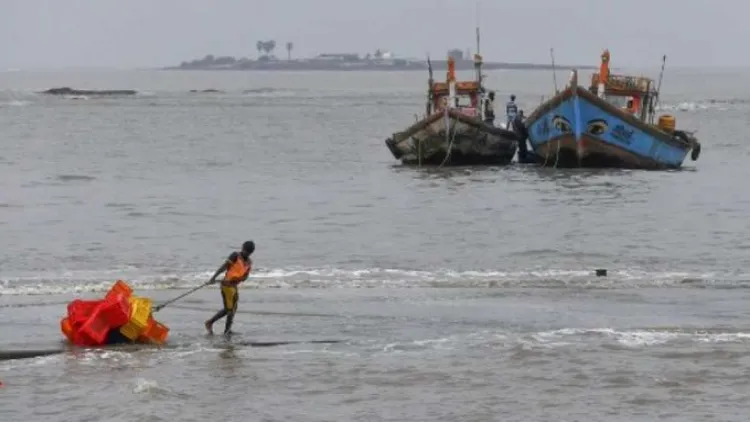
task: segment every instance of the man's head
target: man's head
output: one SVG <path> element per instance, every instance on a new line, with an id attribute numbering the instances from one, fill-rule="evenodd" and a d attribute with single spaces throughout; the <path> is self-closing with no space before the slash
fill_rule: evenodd
<path id="1" fill-rule="evenodd" d="M 247 257 L 251 255 L 254 251 L 255 250 L 255 246 L 254 242 L 250 240 L 243 243 L 242 248 L 242 254 Z"/>
<path id="2" fill-rule="evenodd" d="M 516 98 L 517 97 L 513 94 L 511 94 L 510 97 L 511 101 L 514 101 Z"/>
<path id="3" fill-rule="evenodd" d="M 495 96 L 495 92 L 494 91 L 490 91 L 488 95 L 488 96 L 490 100 L 494 100 Z"/>

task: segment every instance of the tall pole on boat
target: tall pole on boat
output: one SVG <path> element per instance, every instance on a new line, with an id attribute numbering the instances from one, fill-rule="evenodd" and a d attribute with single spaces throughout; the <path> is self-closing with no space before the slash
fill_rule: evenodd
<path id="1" fill-rule="evenodd" d="M 426 109 L 426 116 L 432 115 L 432 104 L 434 100 L 433 93 L 433 85 L 434 81 L 433 76 L 433 70 L 431 65 L 431 61 L 429 55 L 427 56 L 428 74 L 428 87 Z"/>
<path id="2" fill-rule="evenodd" d="M 609 77 L 609 66 L 610 54 L 608 50 L 609 49 L 605 49 L 601 56 L 601 62 L 599 74 L 598 87 L 598 91 L 597 93 L 598 97 L 604 99 L 605 97 L 605 86 L 608 81 Z"/>
<path id="3" fill-rule="evenodd" d="M 478 117 L 484 121 L 485 116 L 485 106 L 483 80 L 481 66 L 482 68 L 482 59 L 480 45 L 480 35 L 479 12 L 479 3 L 476 1 L 475 6 L 476 12 L 475 23 L 476 52 L 474 56 L 475 78 L 477 82 L 479 89 Z"/>
<path id="4" fill-rule="evenodd" d="M 480 28 L 479 19 L 479 5 L 477 1 L 475 4 L 475 18 L 476 46 L 476 54 L 481 54 L 480 49 L 480 33 L 479 26 Z"/>
<path id="5" fill-rule="evenodd" d="M 449 94 L 448 103 L 446 108 L 453 108 L 455 104 L 456 91 L 455 70 L 455 59 L 449 55 L 447 63 L 448 67 L 447 76 L 447 82 L 449 90 Z"/>
<path id="6" fill-rule="evenodd" d="M 558 87 L 556 79 L 556 71 L 554 53 L 554 48 L 550 48 L 551 61 L 553 76 L 553 82 L 555 90 L 555 93 L 558 93 Z"/>
<path id="7" fill-rule="evenodd" d="M 652 110 L 651 109 L 652 116 L 652 120 L 656 109 L 658 106 L 660 99 L 660 93 L 663 77 L 666 59 L 668 57 L 665 55 L 663 55 L 662 67 L 661 68 L 659 79 L 656 92 L 656 100 Z"/>
<path id="8" fill-rule="evenodd" d="M 478 1 L 476 7 L 476 22 L 475 27 L 476 49 L 476 53 L 474 56 L 474 60 L 476 75 L 476 79 L 481 88 L 482 85 L 481 62 L 480 37 L 479 12 Z"/>
<path id="9" fill-rule="evenodd" d="M 455 107 L 456 90 L 455 71 L 455 58 L 449 55 L 447 65 L 448 65 L 447 78 L 446 77 L 449 91 L 447 104 L 444 110 L 446 141 L 446 147 L 449 148 L 446 157 L 446 161 L 450 153 L 450 125 L 449 110 Z"/>

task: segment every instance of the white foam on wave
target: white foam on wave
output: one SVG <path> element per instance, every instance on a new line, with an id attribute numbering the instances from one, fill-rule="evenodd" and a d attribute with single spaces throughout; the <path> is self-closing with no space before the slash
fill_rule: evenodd
<path id="1" fill-rule="evenodd" d="M 532 336 L 541 343 L 557 342 L 562 339 L 572 343 L 589 342 L 592 338 L 607 341 L 612 341 L 623 346 L 635 348 L 659 345 L 676 342 L 718 343 L 737 342 L 745 342 L 750 340 L 750 333 L 738 332 L 711 332 L 696 330 L 679 330 L 647 329 L 619 330 L 611 328 L 565 328 L 557 330 L 536 333 Z"/>
<path id="2" fill-rule="evenodd" d="M 692 112 L 715 111 L 744 110 L 750 107 L 750 100 L 741 98 L 731 98 L 729 99 L 712 99 L 694 100 L 680 101 L 672 103 L 662 103 L 657 106 L 657 111 L 669 111 Z"/>
<path id="3" fill-rule="evenodd" d="M 713 108 L 713 109 L 726 110 L 726 107 L 719 107 L 718 108 L 716 104 L 715 107 L 711 107 L 711 104 L 707 104 L 698 102 L 691 102 L 681 102 L 673 104 L 663 104 L 656 107 L 657 111 L 676 111 L 691 112 L 707 110 Z"/>
<path id="4" fill-rule="evenodd" d="M 604 347 L 614 345 L 630 349 L 638 349 L 665 345 L 682 347 L 690 343 L 750 343 L 750 333 L 742 332 L 686 330 L 674 329 L 669 330 L 657 329 L 618 329 L 606 328 L 566 328 L 548 331 L 532 332 L 501 331 L 497 332 L 484 331 L 471 334 L 460 334 L 436 338 L 393 341 L 384 344 L 380 341 L 374 340 L 371 349 L 384 353 L 415 353 L 429 350 L 434 351 L 460 349 L 491 348 L 505 350 L 539 351 L 586 347 Z"/>
<path id="5" fill-rule="evenodd" d="M 245 284 L 245 288 L 359 288 L 382 287 L 408 288 L 415 287 L 515 287 L 558 288 L 570 287 L 608 289 L 650 287 L 746 287 L 750 275 L 739 274 L 695 273 L 684 271 L 649 271 L 637 269 L 610 270 L 607 277 L 595 277 L 593 270 L 547 269 L 531 269 L 524 271 L 437 269 L 433 271 L 405 269 L 373 268 L 351 269 L 326 267 L 318 268 L 257 269 Z M 126 280 L 140 290 L 158 290 L 191 288 L 207 280 L 213 274 L 209 271 L 201 272 L 146 274 L 134 267 L 101 271 L 67 271 L 55 273 L 28 275 L 0 275 L 0 295 L 40 295 L 107 291 L 116 279 Z"/>
<path id="6" fill-rule="evenodd" d="M 9 371 L 21 367 L 27 367 L 51 365 L 59 365 L 61 358 L 59 355 L 49 355 L 47 356 L 43 356 L 25 359 L 20 359 L 10 360 L 4 361 L 0 363 L 0 371 Z"/>
<path id="7" fill-rule="evenodd" d="M 161 387 L 155 380 L 150 380 L 143 378 L 138 378 L 132 391 L 136 394 L 140 394 L 158 392 L 163 392 L 167 390 Z"/>
<path id="8" fill-rule="evenodd" d="M 31 104 L 31 102 L 30 101 L 18 100 L 11 100 L 7 101 L 0 101 L 0 107 L 22 107 Z"/>
<path id="9" fill-rule="evenodd" d="M 422 339 L 394 342 L 388 343 L 382 347 L 382 352 L 402 352 L 419 351 L 428 349 L 437 350 L 449 350 L 454 349 L 456 345 L 461 343 L 461 339 L 456 336 L 450 336 L 432 339 Z"/>
<path id="10" fill-rule="evenodd" d="M 112 363 L 127 363 L 133 359 L 132 352 L 112 350 L 103 349 L 89 350 L 84 349 L 83 351 L 76 353 L 70 357 L 85 364 L 93 364 L 98 365 L 99 363 L 104 362 L 108 365 Z"/>

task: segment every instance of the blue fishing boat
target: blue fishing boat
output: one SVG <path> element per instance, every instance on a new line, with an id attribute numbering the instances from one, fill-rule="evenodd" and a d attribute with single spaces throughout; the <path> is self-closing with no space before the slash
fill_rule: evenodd
<path id="1" fill-rule="evenodd" d="M 680 168 L 690 150 L 693 162 L 700 156 L 701 146 L 692 132 L 676 129 L 676 119 L 670 115 L 659 115 L 658 123 L 654 124 L 656 106 L 659 96 L 659 89 L 650 78 L 609 74 L 609 51 L 604 50 L 599 72 L 593 74 L 588 88 L 579 86 L 577 71 L 573 71 L 568 85 L 560 92 L 534 110 L 523 123 L 523 131 L 527 136 L 537 162 L 545 166 L 564 168 L 586 167 L 595 168 L 666 169 Z"/>

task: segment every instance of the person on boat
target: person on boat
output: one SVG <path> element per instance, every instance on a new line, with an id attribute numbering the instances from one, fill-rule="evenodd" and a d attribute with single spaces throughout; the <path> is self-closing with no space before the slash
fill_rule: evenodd
<path id="1" fill-rule="evenodd" d="M 485 115 L 484 122 L 490 125 L 494 125 L 495 114 L 494 111 L 494 103 L 495 95 L 494 91 L 490 91 L 484 105 L 485 111 Z"/>
<path id="2" fill-rule="evenodd" d="M 511 124 L 515 118 L 517 114 L 518 108 L 515 102 L 516 96 L 511 93 L 510 100 L 506 105 L 506 129 L 510 129 Z"/>
<path id="3" fill-rule="evenodd" d="M 221 273 L 226 272 L 221 282 L 221 294 L 223 302 L 223 308 L 219 311 L 210 319 L 205 322 L 205 327 L 209 334 L 213 334 L 212 326 L 217 321 L 226 316 L 226 318 L 224 334 L 231 334 L 231 327 L 236 313 L 239 296 L 238 293 L 238 285 L 242 282 L 246 280 L 252 268 L 252 262 L 250 255 L 255 251 L 255 245 L 253 241 L 245 241 L 240 252 L 232 252 L 223 264 L 219 267 L 210 280 L 208 284 L 213 284 L 219 282 L 217 278 Z"/>
<path id="4" fill-rule="evenodd" d="M 523 110 L 519 110 L 517 114 L 514 118 L 512 124 L 514 129 L 518 128 L 519 132 L 519 134 L 526 135 L 527 137 L 528 134 L 525 127 L 524 123 L 524 119 L 525 119 Z"/>
<path id="5" fill-rule="evenodd" d="M 529 154 L 527 143 L 528 135 L 528 131 L 525 125 L 524 120 L 524 115 L 523 110 L 519 110 L 517 114 L 512 123 L 512 130 L 519 136 L 518 147 L 518 152 L 519 162 L 525 163 L 528 162 L 527 158 Z"/>
<path id="6" fill-rule="evenodd" d="M 636 114 L 637 110 L 635 106 L 635 102 L 633 97 L 627 97 L 627 99 L 625 109 L 626 112 L 632 114 Z"/>

